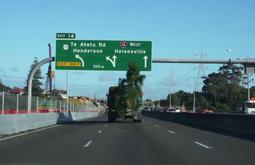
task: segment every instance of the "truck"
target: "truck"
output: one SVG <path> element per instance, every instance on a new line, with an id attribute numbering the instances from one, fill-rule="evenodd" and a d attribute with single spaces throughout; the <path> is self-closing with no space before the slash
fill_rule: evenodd
<path id="1" fill-rule="evenodd" d="M 107 95 L 108 116 L 108 122 L 117 122 L 115 121 L 119 118 L 124 119 L 132 119 L 133 122 L 141 122 L 141 113 L 140 109 L 136 111 L 132 110 L 127 97 L 127 93 L 122 89 L 118 86 L 113 86 L 109 88 L 109 91 Z M 139 99 L 141 99 L 140 97 Z"/>
<path id="2" fill-rule="evenodd" d="M 254 114 L 255 116 L 255 97 L 252 97 L 249 101 L 245 101 L 244 106 L 244 113 L 247 114 Z"/>

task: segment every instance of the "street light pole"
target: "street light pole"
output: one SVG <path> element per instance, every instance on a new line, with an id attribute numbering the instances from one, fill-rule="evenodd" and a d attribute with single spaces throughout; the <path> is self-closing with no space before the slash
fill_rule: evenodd
<path id="1" fill-rule="evenodd" d="M 247 73 L 246 73 L 244 78 L 243 76 L 243 84 L 246 85 L 247 85 L 247 99 L 249 102 L 251 98 L 250 89 L 250 84 L 253 80 L 254 79 L 250 79 L 250 75 L 251 74 Z"/>
<path id="2" fill-rule="evenodd" d="M 193 112 L 196 113 L 196 99 L 195 101 L 196 98 L 195 93 L 196 91 L 194 89 L 193 94 Z"/>
<path id="3" fill-rule="evenodd" d="M 51 62 L 49 62 L 48 71 L 49 84 L 50 100 L 52 97 L 52 69 Z M 49 50 L 49 58 L 53 57 L 51 55 L 51 44 L 50 43 L 48 44 Z"/>
<path id="4" fill-rule="evenodd" d="M 53 57 L 49 58 L 47 58 L 42 60 L 39 62 L 34 66 L 29 74 L 28 83 L 28 102 L 27 106 L 28 107 L 27 109 L 29 114 L 31 111 L 32 104 L 31 106 L 32 100 L 32 81 L 35 73 L 39 70 L 41 66 L 47 63 L 54 61 L 56 59 Z"/>
<path id="5" fill-rule="evenodd" d="M 170 90 L 169 99 L 169 108 L 173 107 L 172 106 L 171 99 L 171 92 Z"/>
<path id="6" fill-rule="evenodd" d="M 69 73 L 70 72 L 66 71 L 66 93 L 67 101 L 66 99 L 67 109 L 66 109 L 68 112 L 69 108 Z"/>
<path id="7" fill-rule="evenodd" d="M 250 101 L 250 84 L 249 73 L 247 73 L 247 79 L 248 81 L 247 82 L 248 94 L 247 93 L 248 97 L 248 101 Z"/>

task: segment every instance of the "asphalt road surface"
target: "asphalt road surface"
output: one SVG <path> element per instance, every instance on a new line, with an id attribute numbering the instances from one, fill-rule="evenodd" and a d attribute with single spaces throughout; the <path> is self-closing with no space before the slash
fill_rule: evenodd
<path id="1" fill-rule="evenodd" d="M 15 165 L 41 165 L 56 164 L 77 165 L 81 164 L 90 165 L 188 165 L 255 165 L 255 142 L 249 141 L 189 127 L 157 119 L 147 117 L 143 117 L 142 123 L 134 123 L 123 121 L 116 123 L 108 123 L 105 115 L 92 120 L 65 124 L 55 126 L 45 129 L 27 133 L 18 136 L 0 140 L 0 164 Z"/>

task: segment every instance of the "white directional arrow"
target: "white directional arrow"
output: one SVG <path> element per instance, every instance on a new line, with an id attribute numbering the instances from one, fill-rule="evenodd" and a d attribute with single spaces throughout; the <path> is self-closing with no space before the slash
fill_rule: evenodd
<path id="1" fill-rule="evenodd" d="M 84 61 L 79 55 L 78 53 L 77 55 L 76 53 L 75 58 L 80 60 L 82 64 L 82 67 L 84 67 Z"/>
<path id="2" fill-rule="evenodd" d="M 112 59 L 108 56 L 107 55 L 106 60 L 111 62 L 114 68 L 116 67 L 116 61 L 117 57 L 114 55 L 112 58 Z"/>
<path id="3" fill-rule="evenodd" d="M 147 68 L 147 63 L 148 57 L 146 56 L 144 56 L 143 60 L 144 58 L 144 67 Z"/>

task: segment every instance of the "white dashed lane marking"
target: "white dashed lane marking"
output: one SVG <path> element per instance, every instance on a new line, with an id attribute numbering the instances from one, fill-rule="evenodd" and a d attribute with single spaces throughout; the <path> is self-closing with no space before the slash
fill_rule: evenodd
<path id="1" fill-rule="evenodd" d="M 204 148 L 208 149 L 212 149 L 212 147 L 206 145 L 196 141 L 194 143 Z"/>
<path id="2" fill-rule="evenodd" d="M 92 142 L 91 140 L 87 142 L 84 146 L 84 148 L 86 148 L 90 146 Z"/>
<path id="3" fill-rule="evenodd" d="M 175 134 L 176 132 L 169 130 L 168 129 L 168 133 Z"/>

